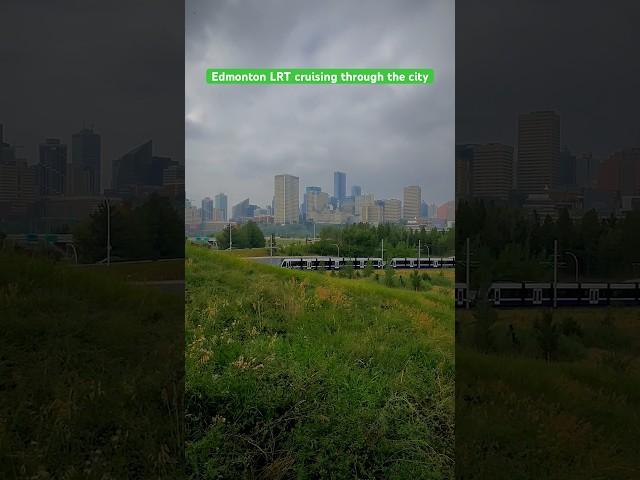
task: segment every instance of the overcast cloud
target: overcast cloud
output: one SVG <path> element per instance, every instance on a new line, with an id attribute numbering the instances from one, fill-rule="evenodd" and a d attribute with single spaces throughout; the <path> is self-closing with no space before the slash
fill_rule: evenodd
<path id="1" fill-rule="evenodd" d="M 440 203 L 454 198 L 454 2 L 448 0 L 367 2 L 346 1 L 252 0 L 187 0 L 185 77 L 186 167 L 187 197 L 197 201 L 224 191 L 233 205 L 247 197 L 262 207 L 272 201 L 274 175 L 286 172 L 300 177 L 301 196 L 305 186 L 317 185 L 332 194 L 334 170 L 347 172 L 347 191 L 355 183 L 378 198 L 402 198 L 402 187 L 419 183 L 424 200 Z M 205 84 L 205 69 L 211 67 L 356 67 L 434 67 L 435 83 L 425 86 L 270 85 L 258 86 L 217 86 Z"/>

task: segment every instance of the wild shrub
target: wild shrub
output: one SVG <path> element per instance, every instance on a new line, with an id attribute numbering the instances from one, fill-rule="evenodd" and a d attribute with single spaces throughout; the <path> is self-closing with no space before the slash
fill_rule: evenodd
<path id="1" fill-rule="evenodd" d="M 553 320 L 553 313 L 550 311 L 546 311 L 534 322 L 534 328 L 538 345 L 543 355 L 547 362 L 555 359 L 558 350 L 559 342 L 559 329 L 557 325 Z"/>
<path id="2" fill-rule="evenodd" d="M 495 350 L 495 341 L 492 332 L 492 328 L 497 320 L 497 312 L 492 308 L 487 299 L 483 295 L 477 303 L 473 315 L 475 320 L 474 325 L 474 347 L 481 352 L 486 353 Z"/>

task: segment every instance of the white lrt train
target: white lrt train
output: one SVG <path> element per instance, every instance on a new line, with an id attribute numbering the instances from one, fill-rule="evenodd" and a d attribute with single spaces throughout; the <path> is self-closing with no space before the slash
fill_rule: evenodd
<path id="1" fill-rule="evenodd" d="M 291 257 L 282 259 L 281 266 L 285 268 L 307 270 L 338 270 L 348 264 L 352 264 L 354 269 L 364 269 L 369 262 L 374 269 L 380 269 L 386 266 L 382 258 L 348 257 Z M 416 269 L 453 268 L 455 265 L 455 257 L 434 257 L 432 258 L 422 258 L 419 260 L 416 258 L 392 258 L 386 265 L 395 269 Z"/>
<path id="2" fill-rule="evenodd" d="M 384 264 L 382 258 L 346 257 L 316 257 L 312 258 L 306 257 L 298 258 L 284 258 L 280 265 L 285 268 L 307 270 L 338 270 L 343 267 L 348 263 L 352 264 L 354 269 L 362 269 L 366 268 L 367 264 L 371 263 L 372 267 L 376 269 L 383 268 Z"/>
<path id="3" fill-rule="evenodd" d="M 392 258 L 389 263 L 392 268 L 403 269 L 421 269 L 444 268 L 451 268 L 455 267 L 455 257 L 443 257 L 433 258 L 429 258 Z"/>
<path id="4" fill-rule="evenodd" d="M 592 306 L 615 305 L 640 305 L 640 283 L 634 282 L 612 283 L 558 283 L 554 291 L 553 283 L 519 282 L 493 282 L 490 287 L 487 294 L 488 301 L 495 307 L 552 306 L 556 294 L 556 306 Z M 456 283 L 455 290 L 456 306 L 465 306 L 467 302 L 467 295 L 470 304 L 474 304 L 477 298 L 478 292 L 473 290 L 470 293 L 465 283 Z"/>

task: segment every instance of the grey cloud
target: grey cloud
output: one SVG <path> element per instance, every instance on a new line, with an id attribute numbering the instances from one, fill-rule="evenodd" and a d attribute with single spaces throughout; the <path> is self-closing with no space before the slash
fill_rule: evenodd
<path id="1" fill-rule="evenodd" d="M 452 199 L 454 194 L 454 3 L 446 0 L 378 2 L 333 1 L 323 2 L 276 0 L 267 5 L 261 1 L 216 1 L 188 0 L 186 10 L 186 160 L 187 194 L 195 200 L 221 192 L 228 193 L 233 204 L 249 196 L 254 204 L 264 205 L 272 200 L 274 174 L 285 172 L 300 176 L 301 186 L 318 185 L 332 193 L 334 169 L 347 172 L 347 185 L 359 184 L 378 198 L 401 198 L 403 186 L 418 183 L 422 186 L 424 200 L 440 202 Z M 437 81 L 431 86 L 216 86 L 204 84 L 204 70 L 212 66 L 229 67 L 434 67 Z"/>

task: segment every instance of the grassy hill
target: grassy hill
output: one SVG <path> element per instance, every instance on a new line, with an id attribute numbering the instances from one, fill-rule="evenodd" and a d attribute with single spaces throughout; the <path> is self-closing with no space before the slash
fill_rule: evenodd
<path id="1" fill-rule="evenodd" d="M 418 292 L 365 281 L 331 277 L 314 272 L 296 272 L 252 262 L 202 248 L 188 246 L 186 265 L 186 377 L 185 392 L 187 460 L 191 475 L 196 478 L 406 478 L 437 479 L 453 477 L 454 405 L 453 297 L 451 287 Z"/>
<path id="2" fill-rule="evenodd" d="M 481 317 L 479 321 L 466 312 L 460 312 L 456 351 L 456 441 L 457 477 L 464 480 L 492 478 L 499 479 L 640 479 L 640 435 L 640 312 L 636 308 L 597 309 L 559 309 L 547 325 L 541 321 L 543 312 L 535 310 L 500 310 L 492 324 Z"/>
<path id="3" fill-rule="evenodd" d="M 179 478 L 183 453 L 181 413 L 183 352 L 176 340 L 182 337 L 183 298 L 129 285 L 115 275 L 107 275 L 26 256 L 0 252 L 0 401 L 0 478 L 56 479 Z"/>

